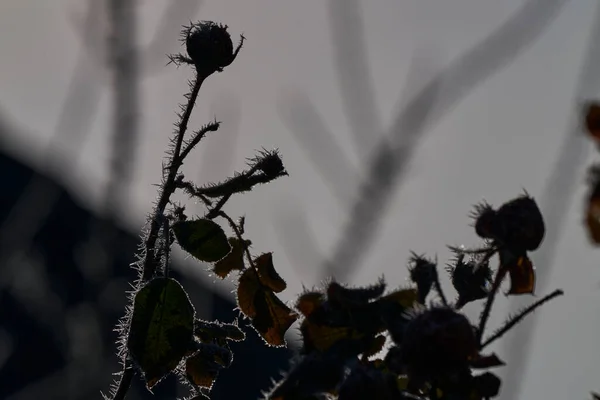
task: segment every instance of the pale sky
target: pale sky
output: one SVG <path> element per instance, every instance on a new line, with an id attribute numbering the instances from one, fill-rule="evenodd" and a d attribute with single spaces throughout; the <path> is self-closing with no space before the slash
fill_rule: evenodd
<path id="1" fill-rule="evenodd" d="M 171 45 L 164 53 L 179 51 L 176 33 L 188 20 L 207 19 L 228 24 L 234 41 L 243 33 L 248 39 L 237 60 L 222 73 L 212 76 L 203 86 L 191 127 L 198 127 L 216 117 L 223 122 L 223 129 L 204 140 L 198 152 L 187 161 L 183 171 L 199 179 L 224 179 L 228 171 L 221 166 L 198 173 L 204 159 L 219 161 L 214 149 L 227 149 L 236 169 L 259 148 L 279 147 L 290 176 L 232 200 L 226 209 L 233 215 L 246 214 L 247 232 L 257 252 L 273 251 L 276 268 L 290 284 L 282 296 L 287 301 L 320 280 L 319 266 L 332 250 L 343 227 L 369 154 L 402 105 L 428 80 L 501 25 L 526 2 L 514 0 L 359 0 L 367 55 L 368 78 L 356 84 L 358 88 L 373 88 L 374 101 L 364 98 L 374 109 L 376 120 L 357 109 L 358 122 L 348 119 L 340 89 L 328 6 L 336 1 L 206 0 L 196 13 L 173 22 Z M 448 256 L 445 244 L 477 245 L 478 241 L 466 218 L 472 204 L 484 198 L 497 205 L 517 195 L 525 188 L 545 208 L 551 199 L 542 197 L 567 136 L 576 134 L 578 100 L 600 95 L 598 78 L 579 83 L 599 5 L 595 0 L 572 0 L 556 10 L 557 15 L 533 42 L 447 109 L 440 109 L 416 148 L 401 189 L 396 192 L 372 247 L 348 283 L 367 285 L 383 274 L 391 287 L 404 283 L 407 276 L 405 265 L 410 250 L 438 256 L 442 267 Z M 110 120 L 110 83 L 107 71 L 98 65 L 98 48 L 81 43 L 85 7 L 79 1 L 5 0 L 0 5 L 0 55 L 0 111 L 19 134 L 0 138 L 0 144 L 16 156 L 45 169 L 69 186 L 75 195 L 93 207 L 99 203 L 108 173 Z M 600 327 L 599 253 L 590 246 L 582 226 L 585 167 L 596 157 L 586 140 L 573 135 L 572 146 L 584 156 L 565 162 L 574 168 L 572 201 L 564 215 L 564 231 L 552 248 L 537 251 L 553 261 L 537 267 L 539 296 L 561 287 L 567 294 L 536 312 L 536 328 L 520 399 L 587 399 L 591 390 L 600 391 L 600 347 L 596 345 Z M 155 197 L 163 153 L 171 133 L 177 103 L 181 102 L 191 70 L 162 67 L 167 58 L 149 64 L 141 85 L 141 139 L 135 165 L 135 177 L 122 218 L 132 232 L 140 229 Z M 72 154 L 72 136 L 60 143 L 63 168 L 46 164 L 43 157 L 56 125 L 79 56 L 89 64 L 84 82 L 100 97 L 77 160 Z M 339 198 L 291 132 L 290 118 L 301 119 L 302 99 L 309 99 L 343 150 L 349 166 L 339 173 Z M 167 1 L 140 1 L 140 46 L 148 45 Z M 531 296 L 510 303 L 501 295 L 494 309 L 491 327 L 497 327 L 510 311 L 535 301 Z M 496 371 L 504 376 L 511 366 L 510 347 L 519 341 L 519 325 L 494 349 L 509 365 Z M 315 249 L 303 248 L 294 224 L 302 222 L 310 229 Z M 440 97 L 453 92 L 466 76 L 455 75 L 440 88 Z M 215 280 L 189 259 L 185 270 L 210 283 Z M 356 150 L 350 133 L 357 124 L 363 124 L 362 145 Z M 214 282 L 225 294 L 233 289 L 232 283 Z M 480 305 L 471 305 L 466 311 L 476 319 Z M 201 214 L 201 208 L 190 203 L 189 210 Z M 549 193 L 560 193 L 567 188 L 558 187 Z"/>

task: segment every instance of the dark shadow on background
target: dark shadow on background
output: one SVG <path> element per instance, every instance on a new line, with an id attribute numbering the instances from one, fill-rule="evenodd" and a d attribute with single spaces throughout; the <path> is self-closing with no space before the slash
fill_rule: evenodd
<path id="1" fill-rule="evenodd" d="M 88 235 L 90 226 L 99 224 L 99 218 L 76 202 L 72 196 L 55 182 L 0 151 L 0 178 L 3 184 L 0 200 L 0 223 L 3 223 L 29 181 L 38 179 L 57 193 L 56 200 L 47 216 L 33 234 L 31 243 L 21 249 L 7 248 L 11 232 L 3 232 L 0 247 L 0 352 L 6 356 L 0 366 L 0 398 L 14 400 L 86 399 L 100 398 L 100 390 L 107 392 L 113 373 L 119 370 L 113 329 L 118 319 L 123 315 L 128 285 L 136 276 L 129 266 L 139 243 L 138 233 L 131 233 L 107 222 L 106 228 L 114 230 L 116 247 L 97 246 L 97 257 L 101 258 L 112 252 L 110 265 L 103 271 L 94 271 L 92 266 L 79 265 L 78 255 L 83 245 L 95 240 Z M 243 399 L 258 398 L 260 391 L 270 386 L 270 378 L 278 376 L 279 371 L 287 367 L 290 350 L 267 348 L 254 332 L 246 329 L 248 340 L 232 346 L 235 356 L 233 366 L 222 373 L 213 390 L 213 399 Z M 173 274 L 189 292 L 201 319 L 231 321 L 238 316 L 234 303 L 195 281 L 177 273 L 176 266 Z M 175 399 L 176 380 L 172 377 L 159 385 L 154 397 L 147 393 L 136 378 L 128 399 Z"/>

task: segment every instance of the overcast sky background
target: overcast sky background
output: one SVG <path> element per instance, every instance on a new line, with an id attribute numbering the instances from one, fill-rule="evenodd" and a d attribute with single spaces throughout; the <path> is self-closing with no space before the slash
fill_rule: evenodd
<path id="1" fill-rule="evenodd" d="M 216 117 L 224 122 L 220 131 L 209 135 L 183 168 L 188 177 L 202 181 L 226 178 L 228 168 L 243 169 L 245 159 L 262 147 L 280 149 L 290 176 L 231 200 L 227 208 L 232 215 L 246 214 L 247 231 L 257 252 L 273 251 L 276 268 L 290 283 L 282 298 L 289 300 L 322 279 L 321 263 L 334 250 L 374 148 L 403 105 L 434 76 L 510 18 L 526 2 L 514 0 L 412 0 L 347 1 L 358 5 L 367 53 L 368 78 L 356 83 L 359 90 L 372 88 L 372 102 L 367 89 L 363 98 L 373 115 L 357 99 L 350 115 L 345 111 L 331 26 L 334 1 L 206 0 L 197 8 L 192 0 L 179 0 L 197 12 L 172 21 L 159 57 L 142 65 L 140 131 L 132 182 L 118 216 L 133 232 L 140 229 L 156 195 L 163 153 L 171 135 L 176 105 L 182 100 L 190 70 L 168 66 L 162 54 L 180 51 L 176 36 L 180 25 L 200 18 L 228 23 L 234 41 L 243 33 L 248 39 L 237 60 L 222 73 L 212 76 L 203 86 L 191 126 L 196 128 Z M 585 169 L 595 158 L 590 143 L 578 136 L 577 104 L 583 99 L 600 95 L 599 79 L 584 76 L 587 61 L 600 73 L 600 59 L 586 61 L 600 6 L 595 0 L 574 0 L 555 7 L 555 15 L 533 42 L 448 107 L 441 100 L 416 147 L 401 184 L 394 193 L 387 213 L 358 269 L 345 277 L 352 284 L 368 284 L 384 274 L 391 287 L 406 282 L 405 262 L 411 250 L 437 255 L 442 265 L 449 256 L 445 244 L 478 244 L 467 217 L 472 204 L 484 198 L 496 206 L 526 190 L 544 207 L 554 207 L 554 198 L 570 200 L 561 212 L 563 228 L 558 236 L 551 221 L 547 227 L 552 241 L 531 257 L 550 258 L 545 265 L 537 264 L 539 296 L 561 287 L 567 294 L 538 311 L 526 369 L 518 371 L 524 384 L 518 399 L 587 399 L 591 390 L 600 391 L 600 276 L 599 253 L 590 246 L 582 226 Z M 0 55 L 0 116 L 13 128 L 14 136 L 0 138 L 0 143 L 14 155 L 64 181 L 77 197 L 92 207 L 99 207 L 108 176 L 111 86 L 109 72 L 100 62 L 102 48 L 82 41 L 87 1 L 4 0 L 0 4 Z M 87 66 L 83 80 L 99 97 L 77 157 L 72 135 L 49 147 L 79 56 Z M 345 158 L 345 168 L 335 171 L 336 189 L 319 173 L 319 165 L 342 166 L 339 156 L 316 164 L 298 138 L 301 127 L 318 136 L 304 106 L 308 99 L 320 115 L 326 129 L 337 141 Z M 168 1 L 138 1 L 140 47 L 148 46 Z M 525 323 L 514 330 L 494 349 L 509 365 L 497 371 L 505 377 Z M 530 297 L 510 301 L 501 296 L 494 308 L 491 328 L 500 325 L 507 313 L 536 300 Z M 438 96 L 456 92 L 465 76 L 441 84 Z M 189 259 L 185 271 L 207 281 L 215 280 Z M 478 317 L 479 303 L 466 308 L 468 315 Z M 358 125 L 362 133 L 357 147 L 351 133 Z M 233 284 L 218 281 L 219 290 L 231 292 Z M 555 169 L 566 174 L 561 180 L 552 180 Z M 100 11 L 97 26 L 106 26 L 105 15 Z M 201 207 L 190 203 L 189 210 L 201 214 Z M 328 158 L 316 147 L 312 156 Z M 556 167 L 561 153 L 565 167 Z M 348 58 L 356 56 L 349 47 Z"/>

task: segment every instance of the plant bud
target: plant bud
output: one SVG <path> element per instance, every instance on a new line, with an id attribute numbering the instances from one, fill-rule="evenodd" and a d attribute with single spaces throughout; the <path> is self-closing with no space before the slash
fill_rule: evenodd
<path id="1" fill-rule="evenodd" d="M 235 58 L 233 45 L 230 34 L 227 31 L 227 26 L 208 21 L 204 21 L 192 26 L 188 32 L 186 39 L 186 49 L 189 56 L 198 70 L 198 73 L 205 77 L 215 72 L 221 72 L 223 68 L 231 64 Z"/>

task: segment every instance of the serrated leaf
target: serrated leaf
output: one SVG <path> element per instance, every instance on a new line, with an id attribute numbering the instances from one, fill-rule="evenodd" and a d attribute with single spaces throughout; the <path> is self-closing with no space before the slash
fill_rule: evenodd
<path id="1" fill-rule="evenodd" d="M 231 247 L 226 235 L 221 227 L 213 221 L 208 219 L 198 219 L 200 220 L 180 221 L 174 224 L 173 228 L 177 241 L 183 249 L 193 256 L 201 261 L 210 262 L 215 262 L 220 260 L 229 254 Z"/>
<path id="2" fill-rule="evenodd" d="M 135 296 L 133 312 L 127 345 L 130 353 L 136 363 L 143 372 L 148 390 L 175 368 L 186 353 L 193 339 L 194 317 L 195 312 L 186 292 L 178 282 L 171 278 L 155 278 L 139 290 Z"/>
<path id="3" fill-rule="evenodd" d="M 277 347 L 285 345 L 284 335 L 287 330 L 294 323 L 298 316 L 278 298 L 275 295 L 270 289 L 262 285 L 253 269 L 249 268 L 240 276 L 237 292 L 238 298 L 238 306 L 242 312 L 251 319 L 253 328 L 257 331 L 268 344 Z"/>
<path id="4" fill-rule="evenodd" d="M 284 290 L 287 286 L 286 282 L 281 277 L 276 271 L 273 264 L 272 254 L 271 252 L 265 253 L 259 256 L 254 260 L 258 271 L 260 282 L 261 280 L 262 284 L 270 288 L 273 292 L 278 293 Z"/>
<path id="5" fill-rule="evenodd" d="M 245 268 L 244 261 L 244 251 L 246 247 L 251 245 L 251 240 L 245 240 L 243 244 L 237 237 L 229 237 L 228 241 L 231 247 L 231 251 L 223 258 L 216 262 L 213 268 L 213 272 L 223 280 L 232 270 L 242 270 Z"/>

